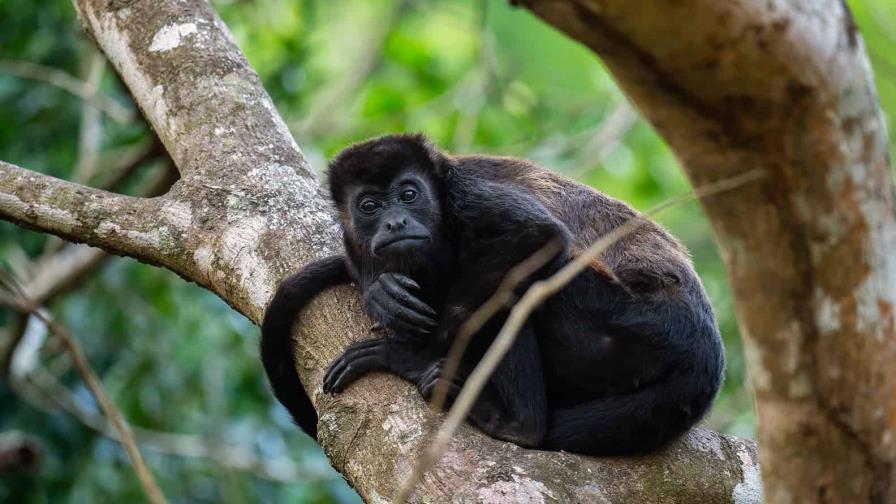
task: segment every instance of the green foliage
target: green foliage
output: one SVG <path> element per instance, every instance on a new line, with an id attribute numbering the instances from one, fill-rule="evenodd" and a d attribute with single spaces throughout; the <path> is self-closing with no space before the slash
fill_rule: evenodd
<path id="1" fill-rule="evenodd" d="M 606 117 L 623 112 L 626 101 L 596 57 L 525 12 L 500 2 L 463 0 L 416 2 L 401 0 L 294 1 L 259 0 L 214 2 L 314 166 L 320 169 L 325 159 L 352 141 L 388 132 L 424 131 L 447 150 L 461 153 L 478 152 L 525 156 L 645 210 L 690 188 L 668 148 L 643 120 L 625 129 L 613 145 L 593 145 Z M 267 390 L 256 349 L 257 329 L 211 294 L 169 273 L 128 260 L 114 259 L 72 293 L 56 298 L 49 307 L 80 339 L 113 398 L 135 427 L 194 435 L 220 446 L 239 446 L 262 460 L 283 462 L 286 456 L 299 465 L 299 478 L 287 485 L 218 463 L 222 457 L 191 458 L 146 451 L 148 461 L 167 495 L 175 502 L 351 502 L 358 498 L 330 468 L 317 446 L 295 429 Z M 47 459 L 38 472 L 0 480 L 0 502 L 116 502 L 141 500 L 139 488 L 120 447 L 61 410 L 45 413 L 0 381 L 0 430 L 17 429 L 35 434 L 47 445 Z M 82 101 L 44 82 L 0 75 L 0 159 L 62 177 L 70 177 L 77 162 Z M 723 431 L 750 437 L 755 425 L 728 283 L 709 226 L 697 205 L 692 203 L 671 209 L 658 218 L 690 248 L 719 318 L 729 358 L 726 383 L 708 424 Z M 0 59 L 31 61 L 84 77 L 92 46 L 80 30 L 68 0 L 0 3 Z M 850 1 L 872 58 L 885 110 L 896 111 L 896 8 L 886 0 Z M 0 258 L 15 269 L 41 254 L 47 238 L 0 222 Z M 79 407 L 95 413 L 91 399 L 57 347 L 46 344 L 41 361 L 58 374 Z M 103 118 L 102 150 L 107 153 L 147 138 L 148 130 L 139 120 L 124 126 Z M 107 70 L 101 92 L 125 105 L 131 101 L 119 81 Z M 0 324 L 13 325 L 14 316 L 0 312 Z"/>

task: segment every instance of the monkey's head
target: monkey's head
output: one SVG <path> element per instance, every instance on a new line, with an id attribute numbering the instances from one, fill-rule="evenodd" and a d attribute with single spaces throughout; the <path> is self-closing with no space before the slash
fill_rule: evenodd
<path id="1" fill-rule="evenodd" d="M 444 246 L 443 203 L 443 179 L 450 160 L 438 151 L 421 135 L 388 135 L 352 145 L 337 155 L 329 164 L 328 175 L 331 196 L 340 212 L 347 252 L 362 262 L 382 264 L 387 270 L 406 271 L 432 264 L 433 256 L 444 253 L 438 249 Z"/>

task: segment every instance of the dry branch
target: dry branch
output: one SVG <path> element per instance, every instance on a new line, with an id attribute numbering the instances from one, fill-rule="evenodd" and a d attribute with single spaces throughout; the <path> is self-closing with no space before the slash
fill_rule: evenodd
<path id="1" fill-rule="evenodd" d="M 126 451 L 145 494 L 151 504 L 163 504 L 167 502 L 154 478 L 146 465 L 123 416 L 106 393 L 102 383 L 96 375 L 79 344 L 64 326 L 56 322 L 28 298 L 14 280 L 0 272 L 0 291 L 10 298 L 13 305 L 17 310 L 26 313 L 42 322 L 53 336 L 59 340 L 70 355 L 77 370 L 100 409 L 113 426 L 121 443 Z"/>

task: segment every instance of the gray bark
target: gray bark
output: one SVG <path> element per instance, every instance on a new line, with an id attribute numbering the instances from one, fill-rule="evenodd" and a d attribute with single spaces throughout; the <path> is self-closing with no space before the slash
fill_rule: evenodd
<path id="1" fill-rule="evenodd" d="M 339 230 L 310 168 L 224 25 L 204 0 L 124 2 L 77 0 L 75 4 L 88 30 L 117 69 L 183 176 L 165 196 L 149 199 L 129 198 L 79 186 L 5 164 L 0 165 L 0 218 L 165 267 L 215 293 L 257 323 L 279 280 L 313 258 L 339 250 Z M 639 458 L 596 458 L 528 450 L 487 438 L 471 428 L 464 428 L 436 468 L 425 477 L 413 498 L 420 502 L 748 502 L 760 501 L 759 471 L 754 443 L 698 429 L 664 452 Z M 316 299 L 304 314 L 295 345 L 302 379 L 320 414 L 320 442 L 332 462 L 367 501 L 385 502 L 410 470 L 415 454 L 427 441 L 422 427 L 433 417 L 412 387 L 391 376 L 374 375 L 337 397 L 324 396 L 319 390 L 324 368 L 348 343 L 367 337 L 356 291 L 348 287 L 333 289 Z"/>
<path id="2" fill-rule="evenodd" d="M 718 237 L 732 285 L 757 405 L 758 438 L 763 454 L 763 478 L 768 502 L 896 502 L 896 322 L 896 212 L 886 133 L 864 45 L 843 0 L 685 0 L 523 1 L 535 13 L 601 55 L 621 86 L 674 149 L 695 186 L 759 168 L 767 177 L 740 190 L 702 201 Z"/>

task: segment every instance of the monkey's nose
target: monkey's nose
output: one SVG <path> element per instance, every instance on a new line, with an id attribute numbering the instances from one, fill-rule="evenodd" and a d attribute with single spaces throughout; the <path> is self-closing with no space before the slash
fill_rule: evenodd
<path id="1" fill-rule="evenodd" d="M 395 221 L 387 221 L 385 224 L 387 230 L 390 231 L 403 229 L 407 227 L 408 223 L 407 218 L 403 218 Z"/>

